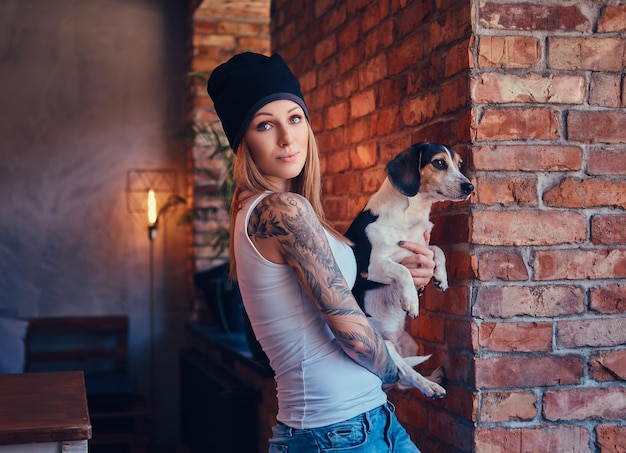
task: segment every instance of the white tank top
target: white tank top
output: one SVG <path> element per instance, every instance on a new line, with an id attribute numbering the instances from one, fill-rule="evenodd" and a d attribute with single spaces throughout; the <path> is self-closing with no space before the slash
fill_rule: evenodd
<path id="1" fill-rule="evenodd" d="M 268 357 L 275 376 L 277 387 L 278 411 L 277 420 L 293 428 L 306 429 L 324 426 L 345 420 L 381 405 L 388 401 L 380 379 L 372 373 L 352 360 L 344 353 L 314 303 L 302 289 L 292 269 L 286 264 L 273 263 L 264 258 L 255 247 L 247 234 L 247 227 L 250 215 L 256 204 L 270 192 L 247 201 L 237 215 L 234 232 L 234 249 L 237 266 L 237 277 L 244 305 L 257 339 Z M 356 263 L 352 249 L 326 232 L 333 254 L 348 284 L 353 286 L 356 275 Z"/>

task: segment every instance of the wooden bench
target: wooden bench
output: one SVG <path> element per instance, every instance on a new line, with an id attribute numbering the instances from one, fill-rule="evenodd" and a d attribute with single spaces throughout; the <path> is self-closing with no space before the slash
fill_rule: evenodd
<path id="1" fill-rule="evenodd" d="M 146 453 L 152 436 L 153 414 L 145 399 L 137 392 L 135 379 L 128 370 L 128 339 L 129 321 L 126 315 L 107 316 L 48 317 L 26 318 L 29 323 L 26 340 L 26 372 L 80 370 L 84 372 L 89 413 L 92 425 L 91 453 Z"/>

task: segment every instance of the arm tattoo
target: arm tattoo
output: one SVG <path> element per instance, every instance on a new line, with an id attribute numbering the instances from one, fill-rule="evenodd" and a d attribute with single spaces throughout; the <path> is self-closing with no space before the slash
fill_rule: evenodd
<path id="1" fill-rule="evenodd" d="M 322 226 L 307 200 L 300 196 L 292 193 L 275 193 L 269 195 L 259 202 L 251 214 L 247 230 L 249 237 L 256 239 L 275 239 L 285 259 L 294 271 L 302 286 L 316 304 L 342 348 L 351 358 L 378 376 L 385 384 L 398 381 L 398 371 L 391 359 L 382 338 L 372 326 L 356 302 L 334 258 Z"/>

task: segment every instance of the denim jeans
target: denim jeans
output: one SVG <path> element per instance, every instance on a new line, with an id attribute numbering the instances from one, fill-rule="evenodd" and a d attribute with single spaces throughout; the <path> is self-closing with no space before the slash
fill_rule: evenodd
<path id="1" fill-rule="evenodd" d="M 392 404 L 388 403 L 384 405 L 345 421 L 314 429 L 293 429 L 279 422 L 273 429 L 273 436 L 270 440 L 269 453 L 324 453 L 339 452 L 346 453 L 350 452 L 367 453 L 420 453 L 410 439 L 408 434 L 398 421 Z"/>

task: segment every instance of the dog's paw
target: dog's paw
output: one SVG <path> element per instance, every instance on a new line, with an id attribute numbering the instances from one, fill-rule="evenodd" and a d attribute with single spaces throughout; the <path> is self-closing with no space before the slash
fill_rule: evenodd
<path id="1" fill-rule="evenodd" d="M 443 387 L 436 383 L 431 381 L 427 381 L 429 382 L 424 388 L 420 389 L 423 395 L 429 398 L 439 399 L 446 396 L 446 391 Z"/>
<path id="2" fill-rule="evenodd" d="M 402 304 L 402 308 L 406 313 L 409 316 L 414 319 L 418 317 L 419 313 L 419 302 L 415 303 L 410 302 L 406 302 L 406 300 L 404 300 Z M 417 299 L 417 296 L 414 298 Z"/>
<path id="3" fill-rule="evenodd" d="M 438 278 L 434 276 L 433 275 L 432 282 L 436 288 L 443 292 L 447 290 L 449 286 L 447 279 L 447 275 L 442 278 Z"/>
<path id="4" fill-rule="evenodd" d="M 446 395 L 446 390 L 441 385 L 426 378 L 414 370 L 412 373 L 401 374 L 400 380 L 397 385 L 399 390 L 417 389 L 426 397 L 435 399 L 442 398 Z"/>
<path id="5" fill-rule="evenodd" d="M 417 318 L 419 314 L 419 305 L 418 292 L 416 291 L 414 286 L 409 286 L 402 290 L 401 297 L 401 307 L 407 314 L 413 318 Z"/>
<path id="6" fill-rule="evenodd" d="M 405 357 L 398 361 L 394 354 L 397 355 L 397 351 L 393 349 L 392 357 L 394 357 L 394 363 L 398 364 L 399 376 L 399 381 L 396 386 L 401 390 L 414 389 L 418 389 L 425 396 L 429 398 L 443 398 L 446 394 L 446 390 L 441 386 L 441 382 L 437 382 L 425 377 L 412 368 L 428 359 L 432 356 L 417 356 Z M 437 378 L 444 380 L 443 367 L 441 367 L 432 374 Z M 388 348 L 393 347 L 388 345 Z"/>
<path id="7" fill-rule="evenodd" d="M 447 273 L 445 256 L 442 250 L 438 247 L 434 246 L 430 246 L 430 248 L 434 253 L 435 268 L 433 274 L 432 281 L 436 288 L 442 291 L 447 290 L 449 286 Z"/>

